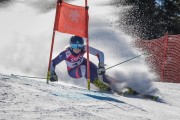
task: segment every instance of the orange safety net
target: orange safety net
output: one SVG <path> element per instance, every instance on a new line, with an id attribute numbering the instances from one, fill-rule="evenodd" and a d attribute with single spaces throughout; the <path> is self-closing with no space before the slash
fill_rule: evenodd
<path id="1" fill-rule="evenodd" d="M 151 40 L 138 40 L 135 42 L 136 46 L 137 47 L 141 49 L 143 51 L 145 51 L 150 54 L 146 57 L 146 61 L 150 67 L 151 71 L 155 72 L 159 77 L 162 82 L 169 82 L 180 83 L 180 34 L 178 35 L 166 35 L 160 38 Z"/>

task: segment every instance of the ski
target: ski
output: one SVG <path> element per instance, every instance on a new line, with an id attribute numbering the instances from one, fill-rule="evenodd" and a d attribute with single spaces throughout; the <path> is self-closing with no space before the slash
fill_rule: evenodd
<path id="1" fill-rule="evenodd" d="M 132 96 L 141 98 L 145 99 L 149 99 L 154 101 L 158 101 L 159 96 L 149 95 L 141 94 L 129 88 L 129 90 L 124 92 L 114 92 L 117 93 L 119 95 L 126 97 L 134 97 Z"/>

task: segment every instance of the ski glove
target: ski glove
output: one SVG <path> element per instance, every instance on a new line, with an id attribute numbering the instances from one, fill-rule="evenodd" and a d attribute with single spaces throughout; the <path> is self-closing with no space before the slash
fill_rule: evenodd
<path id="1" fill-rule="evenodd" d="M 97 70 L 98 75 L 100 75 L 104 74 L 106 70 L 105 69 L 104 65 L 99 64 L 98 66 L 99 66 Z"/>
<path id="2" fill-rule="evenodd" d="M 50 75 L 50 80 L 51 82 L 55 82 L 58 81 L 58 77 L 55 72 L 52 72 Z"/>

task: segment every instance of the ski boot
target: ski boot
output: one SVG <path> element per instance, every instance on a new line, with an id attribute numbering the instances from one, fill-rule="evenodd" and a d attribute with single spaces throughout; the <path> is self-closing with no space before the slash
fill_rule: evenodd
<path id="1" fill-rule="evenodd" d="M 128 90 L 124 92 L 123 91 L 123 96 L 128 95 L 138 95 L 139 93 L 130 88 L 127 88 Z"/>
<path id="2" fill-rule="evenodd" d="M 111 91 L 111 88 L 105 83 L 98 79 L 97 79 L 93 81 L 93 84 L 97 87 L 102 91 Z"/>
<path id="3" fill-rule="evenodd" d="M 153 100 L 154 101 L 158 101 L 159 97 L 160 96 L 147 95 L 142 95 L 144 98 Z"/>

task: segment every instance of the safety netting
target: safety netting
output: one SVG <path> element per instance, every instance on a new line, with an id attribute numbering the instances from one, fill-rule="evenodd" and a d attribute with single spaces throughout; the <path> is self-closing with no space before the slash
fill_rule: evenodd
<path id="1" fill-rule="evenodd" d="M 180 34 L 178 35 L 170 35 L 166 34 L 166 35 L 160 38 L 151 40 L 137 40 L 135 43 L 136 47 L 140 48 L 141 51 L 146 52 L 149 54 L 146 58 L 146 62 L 147 62 L 149 66 L 151 71 L 156 73 L 162 82 L 169 82 L 180 83 Z"/>

